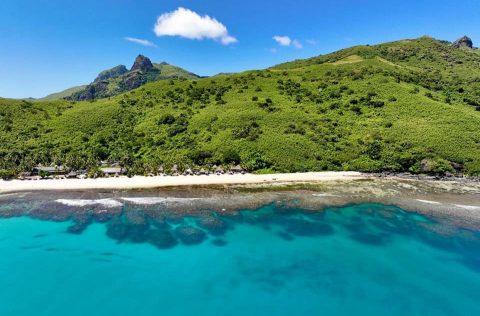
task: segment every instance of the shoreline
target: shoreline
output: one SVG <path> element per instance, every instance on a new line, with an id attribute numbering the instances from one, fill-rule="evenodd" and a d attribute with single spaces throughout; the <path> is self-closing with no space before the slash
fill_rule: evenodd
<path id="1" fill-rule="evenodd" d="M 283 173 L 285 174 L 237 174 L 186 176 L 155 176 L 151 177 L 139 176 L 135 176 L 130 178 L 125 176 L 108 178 L 86 179 L 55 179 L 33 180 L 0 180 L 0 194 L 9 193 L 31 191 L 61 191 L 84 190 L 117 190 L 151 189 L 167 187 L 222 185 L 275 184 L 285 183 L 289 184 L 302 183 L 313 183 L 329 181 L 354 180 L 362 180 L 375 178 L 374 176 L 358 172 L 331 172 Z"/>
<path id="2" fill-rule="evenodd" d="M 315 212 L 330 207 L 340 207 L 352 204 L 375 203 L 398 206 L 404 209 L 443 219 L 458 226 L 473 229 L 480 229 L 480 183 L 474 179 L 463 178 L 456 181 L 452 179 L 414 179 L 397 175 L 382 176 L 355 172 L 316 172 L 304 173 L 256 175 L 251 174 L 197 176 L 121 177 L 117 178 L 79 179 L 25 180 L 0 181 L 0 209 L 3 203 L 5 211 L 0 213 L 0 217 L 18 216 L 25 213 L 24 207 L 16 207 L 32 201 L 35 205 L 34 216 L 47 219 L 69 214 L 93 213 L 106 214 L 120 212 L 125 205 L 148 212 L 157 212 L 159 208 L 171 211 L 175 216 L 197 214 L 205 210 L 213 211 L 229 216 L 235 216 L 239 210 L 254 210 L 273 203 L 289 208 L 299 208 Z"/>

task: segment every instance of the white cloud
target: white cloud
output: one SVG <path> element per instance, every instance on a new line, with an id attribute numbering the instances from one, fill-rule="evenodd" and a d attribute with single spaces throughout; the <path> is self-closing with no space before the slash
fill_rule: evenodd
<path id="1" fill-rule="evenodd" d="M 291 38 L 287 36 L 274 36 L 273 38 L 279 45 L 284 46 L 290 46 L 292 42 Z"/>
<path id="2" fill-rule="evenodd" d="M 279 45 L 284 46 L 292 46 L 298 49 L 304 48 L 300 41 L 296 40 L 297 39 L 292 39 L 288 36 L 277 36 L 279 35 L 273 37 L 273 38 Z"/>
<path id="3" fill-rule="evenodd" d="M 154 47 L 158 47 L 155 44 L 148 40 L 135 38 L 131 37 L 125 37 L 124 39 L 127 41 L 138 44 L 145 46 Z"/>
<path id="4" fill-rule="evenodd" d="M 178 9 L 172 12 L 165 13 L 158 17 L 157 21 L 154 27 L 154 31 L 157 36 L 178 36 L 190 39 L 201 40 L 206 39 L 210 39 L 219 41 L 225 45 L 231 44 L 237 42 L 237 39 L 229 34 L 226 26 L 221 23 L 217 20 L 207 15 L 201 16 L 195 12 L 180 6 Z"/>
<path id="5" fill-rule="evenodd" d="M 319 43 L 319 41 L 315 39 L 307 39 L 306 42 L 311 45 L 318 45 Z"/>
<path id="6" fill-rule="evenodd" d="M 293 39 L 292 44 L 295 48 L 299 49 L 303 48 L 303 45 L 299 42 L 301 41 L 295 40 L 294 41 Z"/>

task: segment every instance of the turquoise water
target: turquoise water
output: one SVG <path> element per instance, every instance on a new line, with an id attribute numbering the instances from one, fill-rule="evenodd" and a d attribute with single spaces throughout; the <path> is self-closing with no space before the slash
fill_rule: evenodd
<path id="1" fill-rule="evenodd" d="M 0 219 L 0 316 L 38 315 L 344 315 L 480 315 L 480 234 L 394 207 L 374 204 L 364 204 L 328 209 L 318 213 L 300 210 L 284 209 L 269 205 L 255 211 L 246 211 L 230 216 L 211 215 L 199 217 L 153 219 L 149 212 L 133 210 L 134 216 L 126 216 L 127 209 L 106 222 L 90 221 L 79 230 L 72 230 L 72 220 L 56 222 L 23 216 Z M 210 222 L 200 222 L 207 217 Z"/>

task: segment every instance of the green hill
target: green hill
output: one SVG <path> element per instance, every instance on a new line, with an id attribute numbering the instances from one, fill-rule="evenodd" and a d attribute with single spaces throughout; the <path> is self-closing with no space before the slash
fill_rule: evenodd
<path id="1" fill-rule="evenodd" d="M 60 100 L 70 96 L 73 94 L 78 92 L 81 91 L 86 88 L 86 85 L 81 85 L 83 86 L 79 86 L 73 87 L 57 93 L 54 93 L 42 98 L 36 99 L 38 101 L 45 101 Z"/>
<path id="2" fill-rule="evenodd" d="M 24 99 L 28 101 L 47 101 L 67 99 L 77 101 L 99 99 L 114 96 L 139 87 L 147 83 L 159 80 L 172 79 L 197 79 L 201 77 L 183 69 L 164 62 L 158 64 L 154 64 L 146 57 L 139 55 L 136 59 L 130 71 L 123 64 L 110 69 L 100 72 L 91 84 L 73 87 L 60 92 L 51 94 L 43 98 L 35 99 Z"/>
<path id="3" fill-rule="evenodd" d="M 145 56 L 139 55 L 136 59 L 130 71 L 124 65 L 120 65 L 108 70 L 102 71 L 93 82 L 83 89 L 69 95 L 67 99 L 76 101 L 97 99 L 111 97 L 139 87 L 147 83 L 165 79 L 196 79 L 200 77 L 196 75 L 178 67 L 170 65 L 166 63 L 154 64 Z"/>
<path id="4" fill-rule="evenodd" d="M 59 101 L 33 102 L 0 99 L 0 169 L 19 171 L 28 169 L 37 164 L 64 164 L 72 169 L 93 166 L 99 160 L 121 161 L 131 172 L 140 174 L 156 170 L 161 164 L 167 168 L 174 164 L 182 166 L 241 163 L 247 170 L 259 172 L 286 172 L 327 170 L 394 171 L 421 172 L 435 174 L 452 172 L 480 175 L 480 52 L 470 47 L 459 47 L 427 37 L 372 46 L 357 46 L 326 55 L 279 65 L 268 69 L 194 80 L 166 80 L 153 82 L 131 91 L 111 98 L 88 102 Z"/>

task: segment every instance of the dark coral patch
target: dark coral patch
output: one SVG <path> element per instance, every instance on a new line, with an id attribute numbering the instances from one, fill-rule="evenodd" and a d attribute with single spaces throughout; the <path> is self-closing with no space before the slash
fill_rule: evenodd
<path id="1" fill-rule="evenodd" d="M 120 217 L 114 217 L 107 225 L 107 230 L 106 232 L 107 236 L 115 240 L 122 241 L 127 238 L 128 234 L 128 225 L 124 224 Z"/>
<path id="2" fill-rule="evenodd" d="M 160 249 L 167 249 L 175 247 L 178 243 L 178 242 L 173 235 L 169 230 L 154 229 L 150 229 L 147 234 L 148 242 Z"/>
<path id="3" fill-rule="evenodd" d="M 223 247 L 227 245 L 227 241 L 223 240 L 225 239 L 218 238 L 213 240 L 212 239 L 212 244 L 218 247 Z"/>
<path id="4" fill-rule="evenodd" d="M 297 219 L 291 219 L 287 226 L 286 231 L 291 234 L 298 236 L 325 236 L 334 234 L 334 230 L 333 227 L 327 224 L 323 223 L 309 221 Z"/>
<path id="5" fill-rule="evenodd" d="M 214 217 L 202 217 L 196 220 L 198 226 L 208 231 L 211 235 L 218 236 L 225 234 L 228 228 L 228 224 L 224 221 L 218 218 Z"/>
<path id="6" fill-rule="evenodd" d="M 384 234 L 361 233 L 355 233 L 350 235 L 350 238 L 355 241 L 364 244 L 375 246 L 381 246 L 385 245 L 388 241 L 388 237 Z"/>
<path id="7" fill-rule="evenodd" d="M 190 226 L 180 226 L 175 229 L 175 235 L 182 243 L 186 245 L 190 245 L 199 244 L 203 242 L 206 237 L 206 233 L 204 231 L 194 227 Z"/>
<path id="8" fill-rule="evenodd" d="M 287 241 L 293 241 L 295 237 L 290 234 L 286 232 L 285 232 L 281 231 L 283 232 L 278 232 L 277 235 L 281 238 Z"/>

